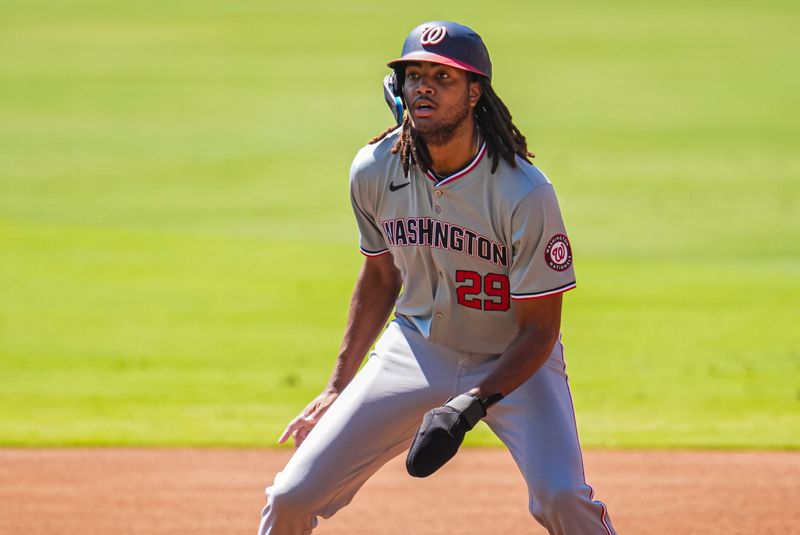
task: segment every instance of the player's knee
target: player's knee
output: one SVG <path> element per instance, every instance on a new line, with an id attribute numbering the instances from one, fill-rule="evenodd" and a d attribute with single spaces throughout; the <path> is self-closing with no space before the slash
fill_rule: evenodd
<path id="1" fill-rule="evenodd" d="M 293 515 L 310 513 L 313 507 L 312 498 L 303 485 L 286 485 L 277 483 L 266 489 L 267 503 L 268 508 L 276 515 L 283 514 L 288 514 Z"/>
<path id="2" fill-rule="evenodd" d="M 580 507 L 582 502 L 587 498 L 585 490 L 579 486 L 575 487 L 558 487 L 540 490 L 536 495 L 534 499 L 531 500 L 529 506 L 531 514 L 539 521 L 547 525 L 550 521 L 566 515 L 571 515 Z"/>

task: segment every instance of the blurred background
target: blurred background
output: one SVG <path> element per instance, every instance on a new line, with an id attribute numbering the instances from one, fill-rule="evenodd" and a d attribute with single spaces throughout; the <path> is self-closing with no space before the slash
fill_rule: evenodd
<path id="1" fill-rule="evenodd" d="M 348 169 L 356 150 L 393 122 L 382 96 L 381 81 L 411 28 L 426 20 L 449 18 L 476 28 L 492 53 L 495 86 L 537 155 L 535 162 L 554 182 L 574 247 L 579 288 L 565 296 L 564 340 L 582 442 L 589 447 L 800 448 L 800 75 L 798 68 L 800 8 L 796 2 L 627 1 L 507 2 L 380 2 L 40 1 L 2 0 L 0 29 L 0 445 L 196 445 L 273 446 L 285 424 L 322 388 L 333 365 L 355 276 L 362 261 L 348 197 Z M 471 444 L 495 443 L 485 428 L 470 435 Z"/>

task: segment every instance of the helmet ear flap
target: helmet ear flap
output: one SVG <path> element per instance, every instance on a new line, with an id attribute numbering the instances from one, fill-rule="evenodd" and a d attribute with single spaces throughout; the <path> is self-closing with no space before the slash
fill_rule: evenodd
<path id="1" fill-rule="evenodd" d="M 403 121 L 404 109 L 404 102 L 402 94 L 402 79 L 398 79 L 398 70 L 395 70 L 395 73 L 385 76 L 383 83 L 384 89 L 384 95 L 386 102 L 390 109 L 396 121 L 397 125 L 401 125 Z"/>
<path id="2" fill-rule="evenodd" d="M 402 90 L 404 84 L 405 76 L 405 69 L 399 66 L 394 68 L 395 86 L 396 94 L 405 102 L 403 97 Z"/>

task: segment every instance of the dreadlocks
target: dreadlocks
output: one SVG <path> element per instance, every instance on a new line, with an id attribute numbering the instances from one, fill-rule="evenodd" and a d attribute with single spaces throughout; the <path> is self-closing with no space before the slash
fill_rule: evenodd
<path id="1" fill-rule="evenodd" d="M 534 154 L 528 151 L 526 138 L 513 123 L 511 115 L 507 107 L 493 89 L 488 79 L 482 76 L 475 76 L 482 87 L 482 95 L 474 111 L 475 121 L 486 144 L 487 154 L 492 160 L 491 172 L 495 173 L 501 157 L 512 167 L 516 167 L 515 157 L 519 156 L 529 163 Z M 402 125 L 390 127 L 368 143 L 375 144 L 397 129 L 402 128 L 401 133 L 390 152 L 400 155 L 404 175 L 408 176 L 411 165 L 417 165 L 422 172 L 427 172 L 432 166 L 430 154 L 421 136 L 411 125 L 408 114 L 405 114 Z"/>

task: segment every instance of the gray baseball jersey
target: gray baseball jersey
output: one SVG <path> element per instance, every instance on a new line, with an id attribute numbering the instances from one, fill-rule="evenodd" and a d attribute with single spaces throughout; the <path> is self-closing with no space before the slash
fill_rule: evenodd
<path id="1" fill-rule="evenodd" d="M 354 159 L 350 175 L 351 198 L 360 234 L 360 248 L 363 255 L 372 256 L 390 253 L 402 275 L 403 290 L 396 303 L 398 319 L 411 325 L 432 342 L 472 353 L 502 353 L 517 334 L 517 326 L 513 313 L 513 300 L 538 298 L 570 290 L 576 285 L 570 245 L 553 188 L 546 176 L 534 166 L 518 157 L 514 169 L 502 160 L 494 174 L 484 144 L 467 167 L 447 177 L 439 177 L 412 167 L 408 179 L 404 176 L 399 157 L 390 151 L 400 130 L 377 143 L 365 146 Z"/>

